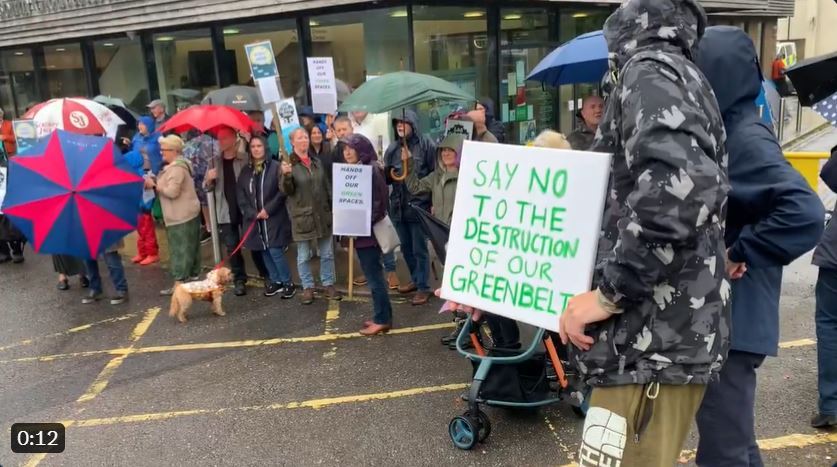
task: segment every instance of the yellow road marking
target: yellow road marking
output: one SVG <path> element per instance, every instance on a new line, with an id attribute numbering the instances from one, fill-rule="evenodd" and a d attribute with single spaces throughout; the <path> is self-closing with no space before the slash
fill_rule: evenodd
<path id="1" fill-rule="evenodd" d="M 110 318 L 79 326 L 66 330 L 43 336 L 26 339 L 0 347 L 0 351 L 2 351 L 18 347 L 32 344 L 32 343 L 40 340 L 65 336 L 91 329 L 92 327 L 96 326 L 130 319 L 139 315 L 139 313 L 130 313 L 121 316 Z"/>
<path id="2" fill-rule="evenodd" d="M 299 409 L 312 409 L 317 410 L 332 406 L 400 398 L 467 389 L 469 382 L 436 386 L 415 388 L 390 392 L 355 395 L 310 400 L 299 402 L 279 403 L 264 405 L 237 407 L 232 407 L 217 409 L 201 409 L 139 414 L 106 418 L 75 420 L 68 421 L 77 427 L 88 427 L 156 421 L 198 415 L 221 415 L 227 413 L 259 411 Z"/>
<path id="3" fill-rule="evenodd" d="M 790 341 L 779 343 L 779 347 L 784 349 L 791 348 L 803 347 L 816 345 L 816 340 L 812 339 L 799 339 L 801 340 Z"/>
<path id="4" fill-rule="evenodd" d="M 339 318 L 340 312 L 340 302 L 336 300 L 330 300 L 328 308 L 326 312 L 325 327 L 325 334 L 328 335 L 332 334 L 336 329 L 334 326 L 334 322 Z"/>
<path id="5" fill-rule="evenodd" d="M 791 448 L 801 448 L 816 445 L 835 443 L 837 442 L 837 433 L 814 433 L 810 434 L 794 434 L 773 438 L 757 440 L 757 443 L 762 451 L 766 451 L 779 450 Z M 694 459 L 696 452 L 695 450 L 686 450 L 681 453 L 680 461 L 684 463 Z M 563 467 L 578 467 L 577 463 L 571 463 L 560 466 Z"/>
<path id="6" fill-rule="evenodd" d="M 80 403 L 92 400 L 106 388 L 110 379 L 128 356 L 134 351 L 134 346 L 139 340 L 148 330 L 151 324 L 160 311 L 160 307 L 155 307 L 146 311 L 145 315 L 141 321 L 136 325 L 129 338 L 130 347 L 127 348 L 125 353 L 117 356 L 109 361 L 85 393 L 80 396 L 76 401 Z"/>
<path id="7" fill-rule="evenodd" d="M 42 356 L 26 357 L 4 360 L 0 360 L 0 364 L 28 362 L 47 362 L 64 359 L 101 355 L 106 355 L 122 356 L 128 354 L 159 353 L 163 352 L 242 348 L 266 346 L 273 346 L 285 344 L 320 342 L 329 342 L 348 339 L 356 339 L 366 337 L 358 333 L 342 333 L 340 334 L 325 334 L 314 336 L 287 338 L 277 338 L 254 340 L 232 341 L 209 343 L 184 344 L 161 346 L 155 346 L 131 348 L 120 348 L 62 354 L 57 354 Z M 452 328 L 456 323 L 449 322 L 436 324 L 393 329 L 389 331 L 388 335 L 400 335 Z"/>
<path id="8" fill-rule="evenodd" d="M 40 464 L 40 463 L 47 455 L 47 453 L 39 453 L 29 458 L 25 464 L 23 464 L 23 467 L 35 467 Z"/>

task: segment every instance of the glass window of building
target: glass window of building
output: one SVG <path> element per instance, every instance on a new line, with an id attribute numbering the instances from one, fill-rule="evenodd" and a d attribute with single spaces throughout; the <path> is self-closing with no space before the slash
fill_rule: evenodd
<path id="1" fill-rule="evenodd" d="M 214 58 L 209 29 L 194 30 L 160 33 L 153 36 L 158 81 L 161 98 L 167 105 L 167 112 L 172 113 L 199 102 L 207 92 L 218 88 Z"/>
<path id="2" fill-rule="evenodd" d="M 32 55 L 30 49 L 13 49 L 0 51 L 0 105 L 4 111 L 6 120 L 22 116 L 28 107 L 41 101 L 36 84 Z"/>
<path id="3" fill-rule="evenodd" d="M 145 113 L 145 107 L 150 100 L 148 77 L 140 40 L 136 38 L 114 38 L 95 41 L 93 44 L 100 94 L 120 99 L 130 108 L 141 113 Z"/>
<path id="4" fill-rule="evenodd" d="M 409 69 L 409 59 L 407 11 L 404 7 L 351 12 L 311 17 L 309 23 L 311 29 L 312 51 L 313 56 L 333 57 L 336 78 L 351 88 L 356 88 L 365 82 L 369 77 L 378 76 L 386 73 Z"/>
<path id="5" fill-rule="evenodd" d="M 500 102 L 496 107 L 496 118 L 506 123 L 506 143 L 524 144 L 532 140 L 532 128 L 536 132 L 557 127 L 555 108 L 557 93 L 554 87 L 542 86 L 541 83 L 525 81 L 525 76 L 549 53 L 559 44 L 551 39 L 556 36 L 550 32 L 555 28 L 555 15 L 544 9 L 503 9 L 501 13 L 501 37 Z"/>
<path id="6" fill-rule="evenodd" d="M 270 41 L 272 45 L 281 80 L 282 91 L 284 96 L 298 96 L 302 102 L 305 96 L 304 81 L 304 75 L 301 65 L 301 47 L 297 36 L 296 21 L 291 19 L 277 21 L 252 23 L 224 26 L 222 30 L 224 39 L 225 50 L 222 71 L 222 82 L 250 86 L 254 85 L 250 74 L 249 63 L 244 48 L 246 44 L 263 41 Z"/>
<path id="7" fill-rule="evenodd" d="M 562 44 L 582 34 L 602 29 L 603 25 L 610 14 L 612 10 L 603 8 L 595 9 L 585 8 L 587 9 L 562 9 L 560 13 L 559 26 L 560 43 Z M 598 93 L 599 83 L 581 83 L 583 84 L 561 86 L 559 90 L 558 115 L 559 131 L 567 135 L 572 132 L 578 123 L 581 100 L 586 96 Z"/>
<path id="8" fill-rule="evenodd" d="M 496 78 L 491 77 L 488 71 L 488 45 L 486 9 L 461 7 L 413 6 L 415 66 L 417 72 L 437 76 L 453 83 L 478 98 L 495 95 Z M 444 130 L 444 120 L 449 113 L 456 108 L 457 104 L 438 104 L 419 105 L 420 126 L 425 133 L 437 138 L 441 136 Z"/>
<path id="9" fill-rule="evenodd" d="M 47 98 L 74 97 L 87 95 L 86 81 L 80 44 L 75 43 L 44 46 L 44 56 L 45 74 L 47 81 Z"/>

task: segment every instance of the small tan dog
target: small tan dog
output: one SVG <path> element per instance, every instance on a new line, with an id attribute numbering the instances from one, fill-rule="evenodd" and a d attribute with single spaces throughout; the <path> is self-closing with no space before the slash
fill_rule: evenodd
<path id="1" fill-rule="evenodd" d="M 206 280 L 184 283 L 179 283 L 175 286 L 171 300 L 169 316 L 176 317 L 182 324 L 187 321 L 186 314 L 194 300 L 211 302 L 213 313 L 219 316 L 225 316 L 222 306 L 222 298 L 226 287 L 224 287 L 232 281 L 232 274 L 229 268 L 224 267 L 208 272 Z"/>

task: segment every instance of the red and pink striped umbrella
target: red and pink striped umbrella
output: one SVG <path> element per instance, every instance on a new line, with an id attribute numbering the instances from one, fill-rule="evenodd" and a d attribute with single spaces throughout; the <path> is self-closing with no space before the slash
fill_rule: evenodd
<path id="1" fill-rule="evenodd" d="M 119 125 L 126 124 L 118 115 L 103 105 L 91 100 L 82 98 L 59 98 L 50 100 L 35 106 L 24 115 L 22 119 L 32 119 L 36 127 L 37 137 L 45 137 L 58 128 L 72 133 L 92 135 L 104 135 L 115 139 Z"/>

